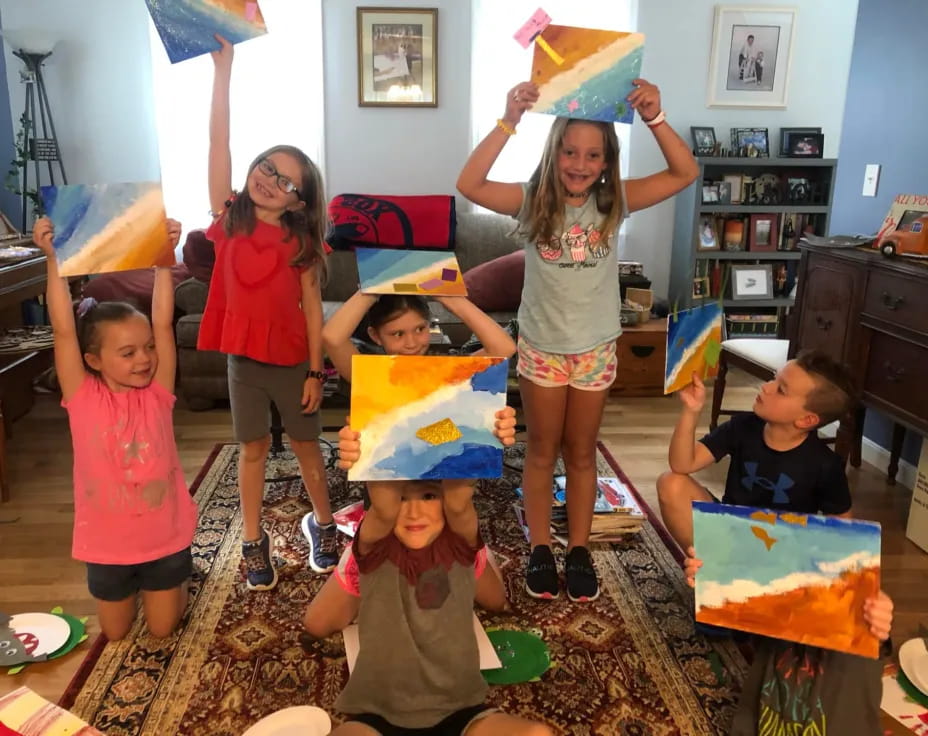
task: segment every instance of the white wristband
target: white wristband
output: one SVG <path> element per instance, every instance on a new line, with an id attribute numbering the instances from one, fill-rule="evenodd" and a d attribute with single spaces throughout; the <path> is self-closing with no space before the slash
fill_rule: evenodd
<path id="1" fill-rule="evenodd" d="M 654 127 L 666 121 L 665 113 L 662 109 L 655 117 L 651 119 L 643 122 L 650 127 Z"/>

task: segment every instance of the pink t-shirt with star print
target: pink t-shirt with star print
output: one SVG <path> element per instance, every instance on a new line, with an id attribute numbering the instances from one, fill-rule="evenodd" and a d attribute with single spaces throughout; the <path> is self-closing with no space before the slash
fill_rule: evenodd
<path id="1" fill-rule="evenodd" d="M 68 411 L 74 454 L 73 475 L 75 511 L 72 556 L 84 562 L 128 565 L 151 561 L 180 551 L 191 544 L 197 520 L 197 510 L 188 490 L 180 464 L 173 429 L 173 411 L 175 397 L 154 380 L 145 388 L 114 392 L 101 379 L 88 375 L 71 398 L 61 403 Z"/>

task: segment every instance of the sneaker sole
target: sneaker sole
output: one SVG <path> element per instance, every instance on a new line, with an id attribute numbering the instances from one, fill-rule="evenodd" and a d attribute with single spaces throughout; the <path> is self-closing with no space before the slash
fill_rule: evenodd
<path id="1" fill-rule="evenodd" d="M 272 562 L 273 578 L 270 583 L 261 585 L 261 584 L 256 585 L 251 583 L 246 577 L 246 587 L 252 591 L 267 591 L 276 587 L 278 580 L 278 576 L 276 568 Z"/>
<path id="2" fill-rule="evenodd" d="M 333 571 L 337 565 L 337 563 L 325 568 L 317 565 L 314 561 L 314 547 L 311 535 L 308 528 L 309 524 L 310 515 L 306 514 L 301 521 L 301 530 L 310 547 L 310 552 L 308 558 L 308 566 L 315 572 L 321 574 L 329 573 Z"/>
<path id="3" fill-rule="evenodd" d="M 585 596 L 574 597 L 569 591 L 567 593 L 569 600 L 576 603 L 583 602 L 591 602 L 596 600 L 600 596 L 601 590 L 598 589 L 595 595 L 591 597 Z"/>
<path id="4" fill-rule="evenodd" d="M 553 595 L 549 592 L 537 593 L 532 590 L 526 582 L 524 587 L 527 594 L 534 599 L 549 601 L 558 599 L 560 594 L 559 592 Z"/>

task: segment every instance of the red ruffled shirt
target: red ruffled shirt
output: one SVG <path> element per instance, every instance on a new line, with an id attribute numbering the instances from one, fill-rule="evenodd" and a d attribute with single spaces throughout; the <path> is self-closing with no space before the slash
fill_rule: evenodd
<path id="1" fill-rule="evenodd" d="M 285 242 L 285 232 L 282 228 L 257 220 L 253 233 L 226 235 L 222 218 L 218 218 L 208 229 L 206 235 L 214 243 L 216 259 L 197 343 L 198 350 L 214 350 L 276 365 L 295 365 L 308 360 L 308 342 L 305 316 L 302 310 L 301 274 L 307 268 L 289 265 L 299 245 L 295 237 Z"/>

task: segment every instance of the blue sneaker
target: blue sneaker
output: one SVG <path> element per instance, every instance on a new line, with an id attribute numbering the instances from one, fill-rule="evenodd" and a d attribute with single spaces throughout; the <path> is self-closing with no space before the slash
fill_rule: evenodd
<path id="1" fill-rule="evenodd" d="M 327 573 L 332 571 L 338 563 L 337 536 L 337 529 L 334 521 L 323 527 L 316 522 L 314 514 L 310 512 L 305 515 L 301 522 L 301 529 L 310 546 L 310 552 L 308 562 L 311 569 L 318 573 Z"/>
<path id="2" fill-rule="evenodd" d="M 249 590 L 267 591 L 272 589 L 276 586 L 278 578 L 277 572 L 270 554 L 270 539 L 267 533 L 262 529 L 261 540 L 242 543 L 242 552 L 246 565 L 246 583 Z"/>

